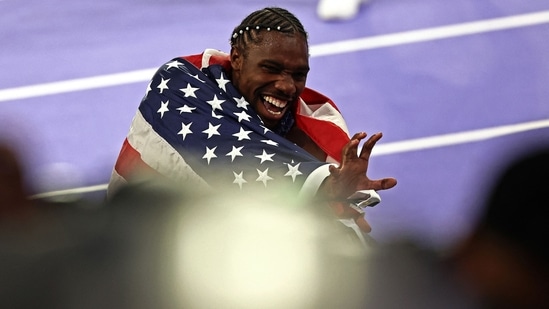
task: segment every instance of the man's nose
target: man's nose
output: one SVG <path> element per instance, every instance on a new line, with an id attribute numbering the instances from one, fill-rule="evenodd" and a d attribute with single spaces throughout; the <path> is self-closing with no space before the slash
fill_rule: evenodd
<path id="1" fill-rule="evenodd" d="M 275 87 L 286 95 L 291 96 L 295 95 L 296 89 L 296 84 L 294 79 L 292 75 L 287 73 L 281 73 L 279 78 L 275 84 Z"/>

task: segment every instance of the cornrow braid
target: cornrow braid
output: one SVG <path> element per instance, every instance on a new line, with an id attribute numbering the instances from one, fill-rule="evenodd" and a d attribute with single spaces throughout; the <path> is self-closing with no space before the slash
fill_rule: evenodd
<path id="1" fill-rule="evenodd" d="M 301 34 L 307 42 L 308 34 L 305 30 L 302 24 L 297 18 L 297 17 L 285 9 L 274 7 L 268 7 L 253 12 L 244 19 L 242 20 L 241 24 L 234 28 L 230 40 L 231 46 L 236 46 L 241 48 L 245 51 L 245 47 L 250 43 L 259 43 L 261 39 L 259 35 L 261 31 L 276 31 L 290 35 Z"/>

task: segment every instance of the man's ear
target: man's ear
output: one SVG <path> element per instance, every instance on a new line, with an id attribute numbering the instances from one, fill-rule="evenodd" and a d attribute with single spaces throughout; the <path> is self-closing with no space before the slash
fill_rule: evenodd
<path id="1" fill-rule="evenodd" d="M 230 61 L 233 71 L 239 71 L 243 60 L 243 56 L 238 47 L 233 47 L 235 46 L 231 47 L 230 56 Z"/>

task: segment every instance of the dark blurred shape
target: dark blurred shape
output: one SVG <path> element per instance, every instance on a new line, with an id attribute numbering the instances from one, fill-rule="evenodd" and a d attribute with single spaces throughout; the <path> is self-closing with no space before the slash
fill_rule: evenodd
<path id="1" fill-rule="evenodd" d="M 28 204 L 26 188 L 23 178 L 23 171 L 16 152 L 6 144 L 0 144 L 0 218 L 19 216 L 28 211 Z"/>
<path id="2" fill-rule="evenodd" d="M 469 233 L 455 248 L 442 252 L 435 248 L 423 247 L 405 235 L 399 240 L 382 244 L 369 253 L 363 272 L 367 278 L 363 304 L 364 308 L 477 308 L 500 309 L 523 308 L 530 309 L 549 308 L 549 217 L 545 208 L 549 205 L 549 148 L 545 146 L 525 150 L 511 159 L 492 176 L 492 181 L 483 200 L 479 200 L 480 215 Z"/>
<path id="3" fill-rule="evenodd" d="M 468 238 L 457 248 L 453 259 L 457 267 L 457 274 L 470 285 L 473 291 L 488 303 L 490 308 L 549 308 L 549 216 L 546 211 L 549 204 L 549 147 L 538 146 L 537 148 L 526 150 L 509 162 L 507 167 L 494 176 L 494 182 L 487 196 L 484 207 L 478 222 Z"/>

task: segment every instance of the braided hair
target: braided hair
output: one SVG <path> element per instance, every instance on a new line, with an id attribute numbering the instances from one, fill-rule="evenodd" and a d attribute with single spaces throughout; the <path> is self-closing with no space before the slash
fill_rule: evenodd
<path id="1" fill-rule="evenodd" d="M 308 35 L 302 24 L 297 18 L 297 17 L 285 9 L 276 7 L 267 7 L 253 12 L 242 20 L 241 24 L 234 28 L 230 41 L 231 47 L 237 47 L 243 51 L 246 51 L 246 46 L 251 43 L 257 43 L 261 42 L 260 32 L 265 31 L 276 31 L 290 35 L 302 35 L 307 43 Z"/>

